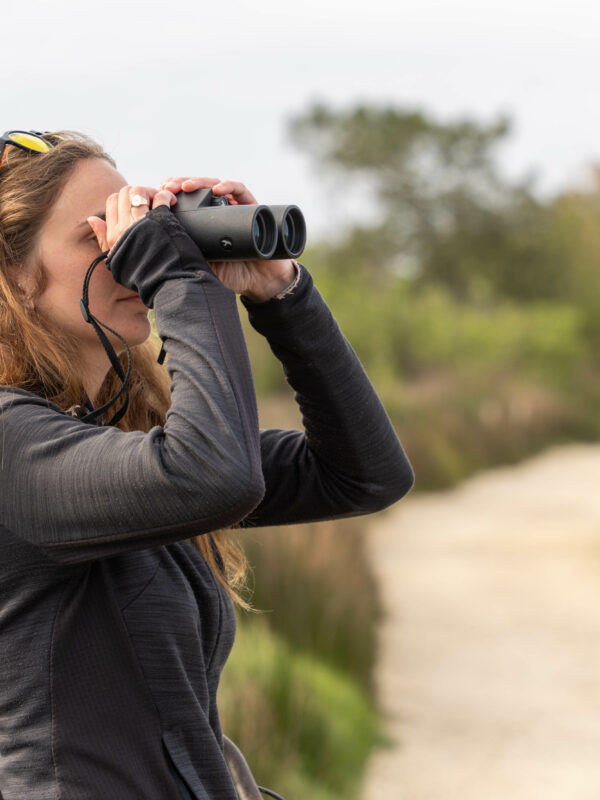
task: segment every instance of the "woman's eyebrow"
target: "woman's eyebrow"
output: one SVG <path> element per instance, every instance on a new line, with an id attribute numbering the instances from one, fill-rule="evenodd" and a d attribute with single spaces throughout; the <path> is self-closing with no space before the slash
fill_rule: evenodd
<path id="1" fill-rule="evenodd" d="M 100 212 L 89 216 L 94 216 L 98 217 L 103 220 L 106 220 L 106 215 L 105 211 Z M 78 229 L 89 224 L 86 219 L 76 225 L 76 229 Z"/>

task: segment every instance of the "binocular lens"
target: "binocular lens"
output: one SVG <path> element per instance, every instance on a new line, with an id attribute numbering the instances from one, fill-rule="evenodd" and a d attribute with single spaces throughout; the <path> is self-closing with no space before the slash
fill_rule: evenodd
<path id="1" fill-rule="evenodd" d="M 281 232 L 284 246 L 291 257 L 296 257 L 303 251 L 306 240 L 306 228 L 304 218 L 299 208 L 291 206 L 286 211 L 281 221 Z"/>
<path id="2" fill-rule="evenodd" d="M 253 234 L 254 240 L 258 248 L 261 252 L 264 251 L 265 240 L 266 234 L 265 235 L 264 221 L 258 215 L 253 222 Z"/>
<path id="3" fill-rule="evenodd" d="M 276 230 L 272 214 L 266 209 L 259 209 L 255 214 L 252 225 L 252 232 L 254 243 L 258 252 L 268 256 L 273 252 L 275 246 L 276 236 Z"/>

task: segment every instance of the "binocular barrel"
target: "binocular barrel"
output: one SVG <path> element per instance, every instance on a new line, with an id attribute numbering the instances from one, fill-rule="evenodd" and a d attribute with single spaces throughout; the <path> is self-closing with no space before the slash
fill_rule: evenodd
<path id="1" fill-rule="evenodd" d="M 299 207 L 294 205 L 277 205 L 269 207 L 274 214 L 278 235 L 277 245 L 272 258 L 297 258 L 303 252 L 306 242 L 306 226 L 304 217 Z"/>
<path id="2" fill-rule="evenodd" d="M 262 260 L 298 257 L 304 249 L 306 241 L 306 227 L 303 214 L 297 206 L 230 205 L 225 198 L 213 195 L 210 190 L 199 190 L 195 192 L 177 194 L 177 203 L 172 210 L 188 234 L 197 244 L 208 261 Z"/>

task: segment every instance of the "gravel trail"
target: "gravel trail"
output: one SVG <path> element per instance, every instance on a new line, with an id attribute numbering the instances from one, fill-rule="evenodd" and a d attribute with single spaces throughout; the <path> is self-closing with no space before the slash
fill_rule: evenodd
<path id="1" fill-rule="evenodd" d="M 374 755 L 365 779 L 364 800 L 600 800 L 600 445 L 575 445 L 552 450 L 518 466 L 485 472 L 451 491 L 406 499 L 376 521 L 369 537 L 370 553 L 381 587 L 386 613 L 380 634 L 380 659 L 376 679 L 392 745 Z"/>

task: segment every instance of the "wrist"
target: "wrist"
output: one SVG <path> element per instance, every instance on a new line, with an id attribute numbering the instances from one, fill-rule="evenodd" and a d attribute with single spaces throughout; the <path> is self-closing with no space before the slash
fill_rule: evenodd
<path id="1" fill-rule="evenodd" d="M 256 304 L 266 302 L 273 299 L 283 299 L 286 295 L 291 293 L 297 284 L 300 276 L 300 270 L 299 266 L 295 260 L 291 260 L 286 264 L 286 269 L 270 282 L 268 286 L 261 291 L 255 293 L 247 292 L 243 293 L 244 298 L 251 302 Z"/>

